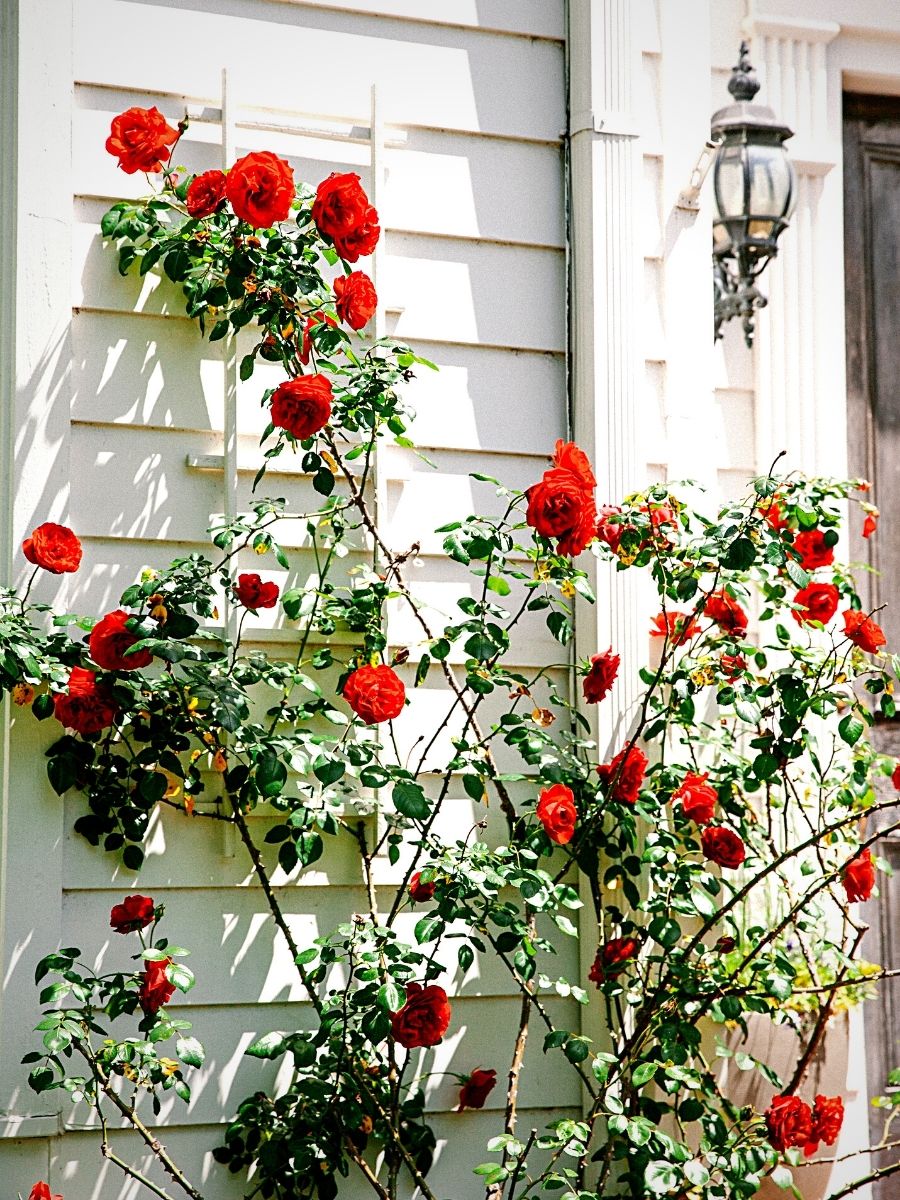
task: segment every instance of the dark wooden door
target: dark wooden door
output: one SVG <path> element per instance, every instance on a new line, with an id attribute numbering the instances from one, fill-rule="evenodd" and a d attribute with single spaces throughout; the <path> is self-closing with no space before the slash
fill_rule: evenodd
<path id="1" fill-rule="evenodd" d="M 886 630 L 889 648 L 900 652 L 900 98 L 844 94 L 844 157 L 845 257 L 849 461 L 850 473 L 872 481 L 871 497 L 882 514 L 881 524 L 873 539 L 861 541 L 861 521 L 854 515 L 850 533 L 854 558 L 863 557 L 875 570 L 862 589 L 868 608 L 882 607 L 877 619 Z M 893 836 L 878 844 L 877 853 L 894 867 L 894 877 L 879 875 L 880 898 L 865 906 L 864 916 L 870 927 L 862 948 L 864 957 L 889 969 L 900 970 L 900 838 Z M 880 982 L 878 998 L 865 1007 L 868 1085 L 870 1096 L 887 1092 L 886 1072 L 900 1065 L 900 978 Z M 883 752 L 900 758 L 900 720 L 876 726 L 876 745 Z M 899 1177 L 894 1175 L 874 1187 L 876 1200 L 896 1200 L 900 1195 Z M 873 1144 L 881 1140 L 886 1110 L 872 1109 L 869 1129 Z M 897 1159 L 895 1150 L 876 1155 L 873 1166 L 885 1166 Z"/>

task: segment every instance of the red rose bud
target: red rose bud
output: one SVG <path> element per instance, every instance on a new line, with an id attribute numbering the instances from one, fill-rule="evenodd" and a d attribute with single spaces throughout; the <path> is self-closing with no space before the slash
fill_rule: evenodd
<path id="1" fill-rule="evenodd" d="M 591 703 L 598 703 L 603 700 L 610 690 L 616 678 L 620 664 L 620 657 L 612 652 L 612 647 L 605 652 L 592 657 L 590 668 L 583 680 L 583 691 L 586 702 Z"/>
<path id="2" fill-rule="evenodd" d="M 188 188 L 186 199 L 186 207 L 190 216 L 196 219 L 201 219 L 212 215 L 224 205 L 226 198 L 226 175 L 220 170 L 209 170 L 194 178 Z"/>
<path id="3" fill-rule="evenodd" d="M 673 800 L 680 800 L 683 816 L 699 825 L 705 825 L 712 819 L 718 798 L 715 789 L 707 783 L 708 773 L 701 774 L 688 773 L 682 783 L 673 796 Z"/>
<path id="4" fill-rule="evenodd" d="M 773 530 L 778 531 L 787 527 L 788 523 L 781 503 L 778 497 L 773 497 L 769 500 L 758 507 L 759 512 Z"/>
<path id="5" fill-rule="evenodd" d="M 451 1009 L 446 992 L 438 985 L 424 986 L 414 982 L 407 985 L 405 1004 L 396 1012 L 391 1015 L 391 1028 L 394 1039 L 406 1049 L 435 1046 L 441 1041 L 449 1026 L 451 1017 Z"/>
<path id="6" fill-rule="evenodd" d="M 344 261 L 355 263 L 359 257 L 370 255 L 374 250 L 381 232 L 378 223 L 378 215 L 360 184 L 359 176 L 354 173 L 334 173 L 319 184 L 311 215 L 320 233 L 331 239 L 337 252 Z"/>
<path id="7" fill-rule="evenodd" d="M 740 674 L 747 670 L 748 666 L 747 660 L 741 655 L 730 656 L 732 655 L 722 654 L 720 660 L 720 664 L 722 671 L 726 678 L 730 681 L 734 680 Z"/>
<path id="8" fill-rule="evenodd" d="M 465 1080 L 460 1090 L 458 1112 L 466 1108 L 479 1109 L 483 1108 L 487 1097 L 496 1085 L 497 1079 L 497 1074 L 495 1069 L 485 1070 L 479 1068 L 474 1070 Z"/>
<path id="9" fill-rule="evenodd" d="M 674 646 L 680 646 L 689 641 L 700 632 L 700 624 L 687 613 L 676 611 L 671 611 L 667 613 L 661 612 L 654 617 L 650 632 L 651 636 L 668 638 Z"/>
<path id="10" fill-rule="evenodd" d="M 808 571 L 812 571 L 820 567 L 831 565 L 834 561 L 834 547 L 826 542 L 824 532 L 816 529 L 796 533 L 792 548 L 799 559 L 801 566 Z"/>
<path id="11" fill-rule="evenodd" d="M 870 849 L 867 848 L 844 865 L 841 872 L 841 880 L 844 887 L 848 902 L 867 901 L 870 897 L 875 883 L 876 875 Z"/>
<path id="12" fill-rule="evenodd" d="M 863 525 L 862 532 L 862 537 L 868 539 L 876 532 L 879 515 L 878 510 L 867 510 Z"/>
<path id="13" fill-rule="evenodd" d="M 545 472 L 541 481 L 526 490 L 527 502 L 526 523 L 540 535 L 549 539 L 557 538 L 557 554 L 573 557 L 581 553 L 596 535 L 597 514 L 593 491 L 595 485 L 593 473 L 586 455 L 573 443 L 558 442 L 554 458 L 554 466 Z"/>
<path id="14" fill-rule="evenodd" d="M 806 1145 L 812 1135 L 812 1114 L 808 1105 L 798 1097 L 781 1095 L 773 1098 L 770 1106 L 765 1115 L 768 1139 L 774 1150 L 781 1152 L 793 1147 Z"/>
<path id="15" fill-rule="evenodd" d="M 748 625 L 748 618 L 741 605 L 724 589 L 708 595 L 703 613 L 719 625 L 724 631 L 736 635 L 741 635 L 745 633 Z"/>
<path id="16" fill-rule="evenodd" d="M 892 783 L 896 790 L 900 791 L 900 760 L 897 760 L 896 764 L 892 773 L 891 778 Z"/>
<path id="17" fill-rule="evenodd" d="M 794 598 L 794 604 L 800 606 L 799 611 L 795 609 L 792 613 L 793 618 L 800 624 L 816 621 L 827 624 L 835 614 L 839 601 L 838 589 L 832 584 L 814 583 L 797 592 Z"/>
<path id="18" fill-rule="evenodd" d="M 597 767 L 597 772 L 606 788 L 608 799 L 633 806 L 637 801 L 648 763 L 647 757 L 639 747 L 633 745 L 624 748 L 616 754 L 609 764 L 602 764 Z"/>
<path id="19" fill-rule="evenodd" d="M 299 357 L 302 365 L 308 365 L 312 354 L 313 344 L 311 336 L 311 330 L 320 324 L 325 323 L 333 328 L 337 328 L 337 322 L 327 314 L 320 310 L 309 314 L 306 320 L 303 332 Z"/>
<path id="20" fill-rule="evenodd" d="M 340 320 L 355 330 L 362 329 L 376 312 L 377 296 L 372 282 L 366 274 L 360 271 L 356 271 L 347 276 L 338 276 L 333 284 L 336 303 L 336 309 Z"/>
<path id="21" fill-rule="evenodd" d="M 279 594 L 278 585 L 272 582 L 263 582 L 260 576 L 254 573 L 241 573 L 238 577 L 238 582 L 234 589 L 235 596 L 239 603 L 250 611 L 256 611 L 261 608 L 271 608 L 276 605 Z"/>
<path id="22" fill-rule="evenodd" d="M 115 117 L 111 124 L 111 133 L 105 144 L 106 151 L 119 158 L 119 167 L 128 174 L 138 172 L 159 172 L 171 154 L 171 147 L 178 138 L 178 131 L 170 126 L 156 107 L 145 109 L 133 107 Z"/>
<path id="23" fill-rule="evenodd" d="M 62 1194 L 51 1193 L 49 1185 L 43 1181 L 37 1181 L 29 1194 L 28 1200 L 63 1200 Z"/>
<path id="24" fill-rule="evenodd" d="M 870 617 L 858 610 L 848 609 L 843 614 L 845 626 L 845 636 L 858 647 L 868 653 L 876 653 L 880 647 L 886 643 L 886 638 L 880 626 Z"/>
<path id="25" fill-rule="evenodd" d="M 733 936 L 725 935 L 718 939 L 713 948 L 720 953 L 728 953 L 732 951 L 736 948 L 737 942 Z"/>
<path id="26" fill-rule="evenodd" d="M 411 899 L 416 902 L 426 902 L 433 899 L 435 892 L 435 883 L 433 880 L 426 882 L 421 881 L 421 871 L 416 871 L 411 878 L 408 889 Z"/>
<path id="27" fill-rule="evenodd" d="M 250 153 L 238 160 L 227 173 L 225 188 L 226 196 L 237 216 L 256 228 L 268 228 L 288 218 L 294 197 L 295 189 L 292 169 L 288 163 L 269 151 Z"/>
<path id="28" fill-rule="evenodd" d="M 599 948 L 594 962 L 589 973 L 589 979 L 598 985 L 621 972 L 628 962 L 637 956 L 639 949 L 639 942 L 634 937 L 624 936 L 609 940 Z"/>
<path id="29" fill-rule="evenodd" d="M 560 845 L 567 844 L 574 835 L 578 815 L 572 790 L 564 784 L 555 784 L 541 792 L 536 808 L 536 814 L 543 826 L 546 834 L 550 840 Z"/>
<path id="30" fill-rule="evenodd" d="M 104 670 L 120 670 L 127 671 L 146 667 L 153 661 L 153 654 L 148 650 L 142 650 L 128 656 L 125 652 L 141 640 L 141 636 L 132 632 L 126 628 L 126 623 L 134 615 L 120 609 L 106 615 L 95 625 L 89 637 L 88 644 L 91 658 Z"/>
<path id="31" fill-rule="evenodd" d="M 137 931 L 153 923 L 155 912 L 154 902 L 151 898 L 140 895 L 126 896 L 122 903 L 113 906 L 110 913 L 110 925 L 117 933 L 126 934 Z"/>
<path id="32" fill-rule="evenodd" d="M 27 561 L 53 574 L 69 573 L 77 571 L 82 558 L 82 546 L 74 532 L 68 528 L 51 522 L 46 522 L 35 529 L 22 544 L 23 553 Z"/>
<path id="33" fill-rule="evenodd" d="M 704 855 L 707 859 L 727 869 L 736 869 L 743 863 L 746 856 L 745 846 L 741 838 L 733 831 L 721 826 L 710 826 L 703 830 L 701 837 L 701 844 Z"/>
<path id="34" fill-rule="evenodd" d="M 364 666 L 351 673 L 344 685 L 342 694 L 349 706 L 369 726 L 394 719 L 402 712 L 405 702 L 405 688 L 403 682 L 390 666 L 382 664 L 375 666 Z"/>
<path id="35" fill-rule="evenodd" d="M 804 1155 L 809 1158 L 818 1151 L 820 1141 L 832 1147 L 837 1140 L 842 1127 L 844 1116 L 844 1105 L 841 1097 L 829 1097 L 817 1094 L 812 1112 L 812 1133 L 809 1141 L 804 1147 Z"/>
<path id="36" fill-rule="evenodd" d="M 62 725 L 83 735 L 97 734 L 114 723 L 119 711 L 118 706 L 112 699 L 106 688 L 97 685 L 95 673 L 78 667 L 73 667 L 70 673 L 67 692 L 54 695 L 54 715 Z"/>
<path id="37" fill-rule="evenodd" d="M 284 429 L 297 441 L 302 441 L 314 435 L 328 423 L 331 415 L 332 388 L 330 381 L 326 376 L 315 374 L 301 376 L 280 384 L 273 394 L 271 402 L 271 418 L 274 425 Z"/>
<path id="38" fill-rule="evenodd" d="M 611 521 L 610 518 L 622 514 L 622 509 L 618 506 L 605 505 L 600 507 L 596 535 L 598 539 L 608 545 L 613 552 L 617 551 L 624 531 L 626 527 L 624 523 Z"/>
<path id="39" fill-rule="evenodd" d="M 172 959 L 166 958 L 161 960 L 147 961 L 138 995 L 140 1005 L 144 1012 L 149 1015 L 154 1014 L 170 1000 L 176 989 L 166 976 L 166 968 L 172 963 Z"/>

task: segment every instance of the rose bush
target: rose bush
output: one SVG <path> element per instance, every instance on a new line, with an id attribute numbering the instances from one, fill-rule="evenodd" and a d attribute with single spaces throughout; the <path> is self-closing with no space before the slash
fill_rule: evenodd
<path id="1" fill-rule="evenodd" d="M 348 268 L 375 248 L 380 220 L 354 173 L 295 188 L 291 166 L 265 151 L 196 178 L 170 167 L 173 129 L 153 110 L 131 110 L 113 123 L 109 151 L 162 177 L 153 199 L 115 205 L 101 223 L 124 271 L 162 269 L 209 340 L 254 334 L 239 371 L 247 381 L 262 358 L 285 376 L 261 397 L 269 414 L 258 486 L 272 457 L 295 452 L 318 497 L 314 510 L 295 515 L 268 498 L 211 530 L 212 549 L 145 572 L 100 619 L 55 613 L 9 591 L 0 596 L 0 681 L 20 705 L 60 725 L 47 757 L 52 788 L 84 797 L 75 832 L 139 871 L 151 813 L 166 805 L 187 820 L 227 821 L 242 844 L 310 1007 L 303 1029 L 264 1033 L 246 1053 L 288 1066 L 279 1093 L 256 1092 L 241 1102 L 214 1156 L 233 1172 L 251 1171 L 254 1194 L 277 1200 L 332 1200 L 349 1174 L 383 1200 L 416 1193 L 437 1200 L 429 1180 L 436 1145 L 423 1084 L 430 1051 L 449 1035 L 467 1044 L 453 986 L 490 956 L 519 995 L 516 1021 L 496 1039 L 497 1060 L 460 1076 L 459 1109 L 481 1108 L 501 1080 L 496 1129 L 471 1190 L 497 1200 L 527 1200 L 545 1192 L 585 1200 L 615 1195 L 730 1200 L 754 1195 L 768 1174 L 788 1188 L 800 1161 L 837 1142 L 844 1114 L 841 1096 L 808 1096 L 808 1065 L 845 990 L 879 974 L 856 961 L 860 924 L 854 905 L 876 894 L 878 836 L 900 826 L 900 794 L 874 786 L 900 770 L 865 737 L 877 714 L 893 718 L 896 663 L 833 547 L 862 483 L 765 476 L 714 515 L 695 511 L 668 485 L 599 506 L 593 466 L 578 445 L 560 440 L 542 477 L 522 493 L 495 481 L 501 515 L 454 520 L 439 530 L 460 584 L 456 609 L 436 626 L 405 574 L 419 550 L 386 544 L 367 490 L 380 438 L 410 447 L 402 385 L 423 361 L 393 340 L 357 338 L 377 305 L 369 276 Z M 181 1066 L 200 1066 L 203 1050 L 166 1005 L 193 982 L 178 948 L 156 935 L 161 907 L 137 892 L 112 908 L 111 930 L 134 937 L 136 967 L 96 977 L 69 947 L 45 957 L 37 972 L 61 977 L 42 993 L 44 1053 L 28 1054 L 33 1088 L 64 1088 L 105 1115 L 110 1105 L 160 1159 L 173 1189 L 203 1200 L 122 1092 L 124 1082 L 189 1097 Z M 623 662 L 618 646 L 573 662 L 573 629 L 591 605 L 594 573 L 644 571 L 655 594 L 647 663 Z M 366 904 L 312 941 L 300 941 L 283 913 L 272 871 L 301 872 L 342 841 L 358 854 Z M 750 1019 L 793 1020 L 802 1048 L 788 1077 L 751 1060 L 775 1094 L 764 1112 L 734 1105 L 707 1050 L 718 1034 Z M 561 1063 L 586 1099 L 582 1116 L 520 1134 L 520 1086 L 528 1044 Z M 510 667 L 510 639 L 525 619 L 545 621 L 569 677 L 581 682 L 583 712 L 548 670 Z M 240 565 L 257 553 L 292 566 L 273 530 L 298 519 L 318 565 L 303 585 L 283 590 Z M 73 531 L 47 523 L 24 543 L 24 559 L 52 573 L 79 570 L 82 550 Z M 277 607 L 296 630 L 296 656 L 283 662 L 242 645 L 260 609 Z M 640 701 L 611 744 L 598 742 L 595 705 L 611 706 L 624 671 L 640 676 Z M 553 965 L 562 941 L 588 938 L 586 978 L 566 979 Z M 407 646 L 387 645 L 387 604 L 404 605 L 419 631 Z M 597 1043 L 548 998 L 598 1008 L 605 1036 Z M 478 810 L 471 828 L 450 841 L 440 819 L 463 793 Z M 420 730 L 415 699 L 425 682 L 447 702 L 435 729 Z M 346 581 L 334 568 L 360 535 L 370 540 L 373 562 Z M 278 814 L 260 846 L 248 814 L 263 803 Z M 413 723 L 420 739 L 404 757 L 396 752 L 393 723 Z M 236 631 L 221 631 L 216 611 L 226 600 L 242 607 Z M 142 1185 L 142 1171 L 106 1148 L 107 1156 Z M 487 837 L 482 811 L 492 806 L 503 828 Z M 137 1020 L 137 1035 L 113 1036 L 108 1024 Z M 160 1057 L 158 1047 L 174 1036 L 176 1058 Z"/>

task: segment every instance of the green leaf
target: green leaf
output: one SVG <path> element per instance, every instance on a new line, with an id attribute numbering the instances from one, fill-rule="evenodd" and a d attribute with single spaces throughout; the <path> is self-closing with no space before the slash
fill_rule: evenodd
<path id="1" fill-rule="evenodd" d="M 653 1062 L 642 1062 L 635 1067 L 632 1073 L 632 1081 L 636 1087 L 641 1087 L 654 1077 L 657 1069 L 657 1064 Z"/>
<path id="2" fill-rule="evenodd" d="M 740 536 L 730 545 L 723 560 L 724 566 L 732 570 L 746 570 L 754 564 L 757 555 L 756 548 L 752 540 L 744 536 Z"/>
<path id="3" fill-rule="evenodd" d="M 839 723 L 838 730 L 840 736 L 844 742 L 851 746 L 855 745 L 861 737 L 865 729 L 864 722 L 852 713 L 845 716 Z"/>
<path id="4" fill-rule="evenodd" d="M 395 784 L 392 793 L 395 808 L 402 815 L 413 820 L 424 820 L 429 816 L 430 807 L 421 786 L 411 782 L 400 781 Z"/>
<path id="5" fill-rule="evenodd" d="M 444 928 L 444 922 L 442 918 L 429 915 L 419 920 L 415 926 L 414 933 L 417 943 L 420 944 L 435 940 L 440 934 Z"/>
<path id="6" fill-rule="evenodd" d="M 708 1183 L 710 1176 L 708 1169 L 700 1162 L 694 1159 L 689 1161 L 684 1164 L 684 1172 L 686 1177 L 691 1184 L 696 1187 L 703 1187 Z"/>
<path id="7" fill-rule="evenodd" d="M 239 375 L 241 381 L 246 381 L 252 376 L 255 365 L 255 355 L 251 353 L 243 357 L 240 364 Z"/>
<path id="8" fill-rule="evenodd" d="M 489 576 L 486 583 L 487 589 L 501 596 L 509 595 L 511 589 L 509 584 L 506 579 L 500 576 Z"/>
<path id="9" fill-rule="evenodd" d="M 802 589 L 806 587 L 810 581 L 810 576 L 808 572 L 802 568 L 798 562 L 788 556 L 785 565 L 786 573 L 797 588 Z"/>
<path id="10" fill-rule="evenodd" d="M 166 969 L 166 976 L 170 982 L 176 986 L 179 990 L 185 993 L 189 991 L 195 984 L 195 978 L 193 972 L 183 964 L 179 963 L 171 963 Z"/>
<path id="11" fill-rule="evenodd" d="M 199 1040 L 194 1037 L 185 1037 L 176 1039 L 176 1055 L 187 1065 L 200 1068 L 205 1058 L 205 1051 Z"/>
<path id="12" fill-rule="evenodd" d="M 665 948 L 671 948 L 677 943 L 681 935 L 680 927 L 675 919 L 659 916 L 651 921 L 648 927 L 648 932 L 652 938 Z"/>
<path id="13" fill-rule="evenodd" d="M 402 1007 L 405 1002 L 405 998 L 399 987 L 392 979 L 378 989 L 377 997 L 379 1005 L 385 1010 L 389 1012 L 396 1012 Z"/>
<path id="14" fill-rule="evenodd" d="M 663 1195 L 675 1188 L 678 1182 L 678 1173 L 675 1166 L 663 1160 L 657 1160 L 648 1164 L 645 1173 L 645 1184 L 650 1191 L 657 1195 Z"/>
<path id="15" fill-rule="evenodd" d="M 272 1031 L 251 1044 L 245 1051 L 245 1055 L 262 1059 L 275 1059 L 284 1054 L 287 1048 L 285 1040 L 287 1036 L 283 1031 Z"/>

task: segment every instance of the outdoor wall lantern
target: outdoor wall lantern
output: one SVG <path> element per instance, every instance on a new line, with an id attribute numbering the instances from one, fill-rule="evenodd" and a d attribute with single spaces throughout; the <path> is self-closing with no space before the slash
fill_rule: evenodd
<path id="1" fill-rule="evenodd" d="M 752 103 L 760 85 L 749 59 L 749 45 L 742 41 L 738 63 L 734 68 L 727 88 L 735 102 L 714 113 L 711 124 L 711 140 L 717 143 L 712 168 L 715 213 L 713 227 L 714 295 L 714 338 L 721 338 L 723 324 L 735 317 L 741 317 L 747 347 L 752 347 L 755 310 L 767 304 L 756 283 L 770 258 L 777 254 L 777 239 L 788 223 L 796 196 L 795 174 L 784 144 L 794 131 L 778 120 L 770 107 Z"/>

